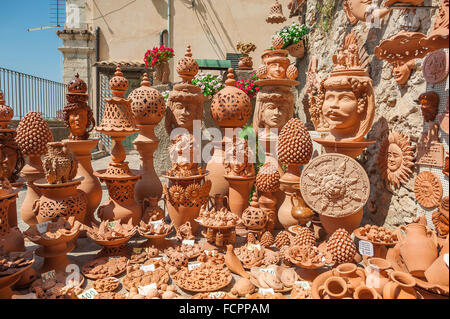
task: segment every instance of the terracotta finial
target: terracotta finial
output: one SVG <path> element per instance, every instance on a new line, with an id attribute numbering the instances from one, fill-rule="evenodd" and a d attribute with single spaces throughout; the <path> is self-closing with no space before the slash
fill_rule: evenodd
<path id="1" fill-rule="evenodd" d="M 123 74 L 121 70 L 120 64 L 119 63 L 116 67 L 116 71 L 114 75 L 117 76 L 123 76 Z"/>
<path id="2" fill-rule="evenodd" d="M 0 91 L 0 128 L 2 129 L 6 129 L 14 114 L 13 109 L 9 106 L 5 105 L 5 101 L 3 98 L 3 93 L 4 92 Z"/>
<path id="3" fill-rule="evenodd" d="M 225 82 L 226 85 L 229 86 L 235 86 L 235 83 L 236 81 L 234 77 L 234 72 L 233 68 L 229 68 L 228 70 L 227 79 Z"/>
<path id="4" fill-rule="evenodd" d="M 3 93 L 4 92 L 0 91 L 0 105 L 4 105 L 5 104 L 5 100 L 3 99 L 4 95 L 3 97 Z"/>
<path id="5" fill-rule="evenodd" d="M 143 78 L 141 82 L 141 86 L 145 86 L 149 87 L 150 86 L 150 82 L 148 76 L 148 74 L 146 73 L 144 73 Z"/>
<path id="6" fill-rule="evenodd" d="M 85 82 L 81 79 L 80 80 L 79 75 L 77 72 L 75 76 L 68 84 L 68 93 L 71 94 L 80 94 L 82 95 L 86 93 L 87 91 L 87 86 Z"/>
<path id="7" fill-rule="evenodd" d="M 191 48 L 190 44 L 189 46 L 188 44 L 185 55 L 187 57 L 192 57 Z"/>
<path id="8" fill-rule="evenodd" d="M 188 44 L 185 55 L 182 59 L 178 61 L 176 69 L 178 74 L 182 78 L 184 83 L 191 83 L 193 78 L 198 74 L 199 68 L 198 64 L 195 59 L 192 58 L 191 48 Z"/>
<path id="9" fill-rule="evenodd" d="M 124 77 L 123 76 L 120 65 L 117 65 L 116 70 L 116 71 L 110 81 L 109 84 L 114 95 L 118 97 L 122 97 L 125 92 L 127 91 L 128 87 L 128 80 Z"/>
<path id="10" fill-rule="evenodd" d="M 258 198 L 257 197 L 256 192 L 254 192 L 252 196 L 252 197 L 250 205 L 252 207 L 259 208 Z"/>

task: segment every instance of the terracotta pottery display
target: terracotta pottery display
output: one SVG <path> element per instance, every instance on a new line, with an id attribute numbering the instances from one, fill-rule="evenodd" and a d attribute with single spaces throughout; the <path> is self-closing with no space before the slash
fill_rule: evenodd
<path id="1" fill-rule="evenodd" d="M 421 107 L 422 114 L 425 122 L 434 121 L 438 112 L 439 104 L 439 96 L 436 92 L 432 91 L 430 91 L 420 95 L 418 99 L 420 103 Z"/>
<path id="2" fill-rule="evenodd" d="M 431 284 L 446 286 L 449 286 L 449 266 L 445 263 L 444 259 L 445 255 L 440 255 L 433 263 L 425 272 L 424 275 L 428 282 Z M 448 259 L 448 254 L 447 257 Z"/>
<path id="3" fill-rule="evenodd" d="M 315 141 L 324 146 L 327 153 L 336 152 L 355 158 L 360 155 L 365 148 L 376 141 L 366 141 L 365 136 L 371 128 L 375 114 L 375 101 L 372 81 L 368 73 L 368 55 L 361 44 L 358 36 L 350 32 L 345 38 L 343 45 L 333 57 L 333 68 L 329 77 L 323 80 L 314 107 L 320 110 L 321 131 L 328 130 L 331 134 L 324 139 L 318 137 Z"/>
<path id="4" fill-rule="evenodd" d="M 443 193 L 442 185 L 440 179 L 433 173 L 429 171 L 423 171 L 417 176 L 414 185 L 414 193 L 417 200 L 419 204 L 426 208 L 434 208 L 438 206 Z"/>
<path id="5" fill-rule="evenodd" d="M 435 50 L 445 48 L 449 48 L 449 0 L 441 0 L 439 9 L 437 13 L 434 21 L 434 25 L 433 29 L 427 37 L 420 41 L 420 45 L 427 48 L 431 50 Z"/>
<path id="6" fill-rule="evenodd" d="M 422 299 L 419 295 L 414 288 L 416 284 L 414 277 L 407 273 L 396 271 L 390 273 L 390 282 L 386 283 L 383 289 L 383 299 Z"/>
<path id="7" fill-rule="evenodd" d="M 444 196 L 446 197 L 443 197 L 440 203 L 438 210 L 433 213 L 432 217 L 432 221 L 435 227 L 436 232 L 438 237 L 442 238 L 446 238 L 449 233 L 449 196 Z"/>
<path id="8" fill-rule="evenodd" d="M 248 55 L 252 52 L 256 50 L 256 46 L 252 43 L 246 43 L 238 42 L 236 46 L 236 48 L 241 55 L 242 55 L 239 59 L 238 69 L 241 70 L 252 70 L 253 68 L 253 63 L 252 58 Z"/>
<path id="9" fill-rule="evenodd" d="M 400 226 L 400 228 L 406 232 L 406 237 L 402 238 L 400 242 L 400 253 L 410 274 L 419 277 L 423 277 L 424 273 L 432 264 L 438 256 L 437 245 L 437 238 L 433 231 L 427 228 L 425 225 L 412 223 L 406 226 Z"/>
<path id="10" fill-rule="evenodd" d="M 424 77 L 427 82 L 432 84 L 436 84 L 445 80 L 448 75 L 449 71 L 449 61 L 448 63 L 449 58 L 448 54 L 443 50 L 436 50 L 438 51 L 433 51 L 428 54 L 425 58 L 423 62 L 422 72 Z"/>
<path id="11" fill-rule="evenodd" d="M 7 253 L 0 250 L 0 270 L 0 299 L 11 299 L 13 295 L 13 292 L 11 288 L 14 285 L 22 278 L 20 277 L 29 270 L 35 261 L 34 252 L 18 253 L 16 252 L 11 255 Z"/>
<path id="12" fill-rule="evenodd" d="M 380 295 L 382 294 L 384 287 L 389 281 L 389 273 L 391 268 L 391 264 L 386 259 L 374 257 L 375 258 L 369 258 L 367 263 L 366 274 L 366 286 L 374 288 Z"/>
<path id="13" fill-rule="evenodd" d="M 319 214 L 323 227 L 328 234 L 332 234 L 338 228 L 344 228 L 350 233 L 359 226 L 363 213 L 363 207 L 369 198 L 370 192 L 370 183 L 366 173 L 359 163 L 347 156 L 341 154 L 331 153 L 319 156 L 313 159 L 303 170 L 300 182 L 300 190 L 307 205 Z"/>
<path id="14" fill-rule="evenodd" d="M 67 265 L 75 263 L 67 257 L 67 253 L 71 252 L 75 247 L 73 241 L 78 235 L 82 225 L 72 216 L 67 219 L 63 217 L 57 218 L 55 222 L 49 222 L 46 232 L 41 233 L 37 228 L 35 224 L 23 233 L 30 240 L 40 246 L 36 251 L 36 255 L 44 258 L 44 264 L 36 271 L 40 274 L 53 270 L 57 273 L 65 273 Z"/>
<path id="15" fill-rule="evenodd" d="M 155 68 L 154 79 L 160 83 L 161 84 L 165 84 L 169 83 L 170 69 L 168 61 L 163 61 L 155 65 Z"/>
<path id="16" fill-rule="evenodd" d="M 348 287 L 354 290 L 363 283 L 365 283 L 366 275 L 363 268 L 358 267 L 356 264 L 350 263 L 345 263 L 339 265 L 333 269 L 333 275 L 339 277 L 343 278 L 346 280 Z"/>
<path id="17" fill-rule="evenodd" d="M 353 25 L 360 21 L 365 22 L 369 21 L 373 22 L 373 19 L 381 19 L 385 16 L 390 13 L 391 9 L 387 8 L 378 8 L 378 7 L 371 12 L 369 7 L 372 5 L 372 1 L 354 0 L 344 0 L 344 11 L 350 24 Z"/>
<path id="18" fill-rule="evenodd" d="M 376 257 L 385 258 L 387 253 L 387 247 L 391 247 L 397 244 L 399 240 L 397 234 L 397 229 L 394 230 L 388 229 L 382 226 L 370 225 L 368 224 L 363 227 L 356 229 L 353 233 L 357 239 L 370 242 L 373 246 L 373 256 Z"/>
<path id="19" fill-rule="evenodd" d="M 258 202 L 260 208 L 264 210 L 269 220 L 266 228 L 270 231 L 274 229 L 277 219 L 276 209 L 277 203 L 277 199 L 274 194 L 280 190 L 280 184 L 279 182 L 280 178 L 280 174 L 277 168 L 274 164 L 270 162 L 266 162 L 259 170 L 258 174 L 256 175 L 256 179 L 255 184 L 259 194 Z"/>
<path id="20" fill-rule="evenodd" d="M 163 220 L 157 221 L 151 221 L 148 223 L 141 221 L 138 229 L 137 230 L 139 234 L 147 239 L 147 241 L 141 244 L 140 247 L 155 247 L 159 249 L 165 249 L 169 247 L 173 246 L 173 242 L 166 239 L 167 236 L 172 232 L 173 228 L 173 224 L 165 224 Z"/>
<path id="21" fill-rule="evenodd" d="M 277 24 L 282 23 L 287 20 L 286 19 L 283 14 L 282 7 L 282 5 L 277 1 L 279 0 L 275 0 L 275 3 L 271 6 L 268 17 L 266 18 L 266 22 L 272 24 Z"/>
<path id="22" fill-rule="evenodd" d="M 27 164 L 22 169 L 21 174 L 27 181 L 27 189 L 26 196 L 20 210 L 22 220 L 29 225 L 33 225 L 37 223 L 35 216 L 32 211 L 33 204 L 41 195 L 39 191 L 34 185 L 34 181 L 45 177 L 42 165 L 41 156 L 47 152 L 47 143 L 53 141 L 53 137 L 50 129 L 40 113 L 33 111 L 26 114 L 19 123 L 15 140 L 28 160 Z"/>
<path id="23" fill-rule="evenodd" d="M 114 75 L 109 83 L 114 97 L 105 99 L 106 105 L 100 125 L 96 127 L 96 131 L 110 136 L 113 141 L 113 147 L 111 153 L 111 160 L 107 169 L 95 171 L 94 175 L 107 184 L 109 196 L 109 201 L 99 207 L 97 214 L 100 220 L 119 220 L 124 224 L 131 218 L 133 221 L 133 225 L 137 225 L 141 219 L 142 213 L 141 206 L 134 200 L 134 188 L 136 183 L 140 178 L 140 173 L 129 169 L 127 161 L 125 163 L 126 155 L 122 142 L 127 136 L 137 132 L 135 121 L 130 106 L 133 100 L 122 98 L 128 87 L 128 80 L 124 78 L 119 64 Z"/>
<path id="24" fill-rule="evenodd" d="M 132 101 L 131 105 L 131 109 L 139 129 L 140 133 L 133 143 L 140 155 L 140 159 L 142 163 L 141 168 L 142 178 L 136 183 L 135 190 L 135 198 L 137 202 L 141 203 L 146 197 L 153 196 L 161 197 L 162 193 L 162 185 L 154 169 L 153 154 L 158 147 L 159 141 L 154 132 L 154 127 L 163 119 L 165 112 L 165 104 L 164 99 L 160 92 L 153 88 L 151 88 L 147 73 L 144 73 L 143 79 L 140 87 L 131 92 L 129 97 Z"/>
<path id="25" fill-rule="evenodd" d="M 378 166 L 386 183 L 398 189 L 403 184 L 407 182 L 412 172 L 414 165 L 414 148 L 408 138 L 399 132 L 394 131 L 390 131 L 383 139 L 380 145 L 378 157 Z"/>

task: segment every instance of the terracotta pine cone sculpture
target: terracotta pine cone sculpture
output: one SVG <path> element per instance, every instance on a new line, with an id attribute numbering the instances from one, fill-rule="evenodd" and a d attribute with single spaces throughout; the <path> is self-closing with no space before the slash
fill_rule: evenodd
<path id="1" fill-rule="evenodd" d="M 336 230 L 329 239 L 327 243 L 327 251 L 331 253 L 333 261 L 337 264 L 352 262 L 357 252 L 357 249 L 350 236 L 348 232 L 345 229 L 341 228 Z"/>
<path id="2" fill-rule="evenodd" d="M 275 192 L 279 190 L 280 182 L 279 184 L 280 174 L 275 166 L 271 163 L 267 161 L 260 169 L 256 177 L 256 181 L 255 181 L 257 189 L 262 192 Z"/>
<path id="3" fill-rule="evenodd" d="M 281 231 L 276 237 L 275 240 L 275 244 L 276 248 L 280 250 L 283 246 L 290 246 L 291 240 L 291 236 L 289 232 L 285 231 Z"/>
<path id="4" fill-rule="evenodd" d="M 49 127 L 40 113 L 34 111 L 30 111 L 25 115 L 19 123 L 17 130 L 17 134 L 15 139 L 22 151 L 24 155 L 44 155 L 47 151 L 47 143 L 53 141 L 53 136 L 51 132 Z"/>
<path id="5" fill-rule="evenodd" d="M 293 239 L 293 241 L 294 245 L 299 246 L 315 246 L 316 242 L 316 240 L 314 234 L 310 229 L 306 227 L 302 227 L 298 233 Z"/>
<path id="6" fill-rule="evenodd" d="M 262 245 L 267 248 L 273 245 L 274 243 L 274 238 L 271 232 L 270 231 L 265 231 L 261 237 L 260 241 L 261 245 Z"/>
<path id="7" fill-rule="evenodd" d="M 313 149 L 312 140 L 306 127 L 298 118 L 291 118 L 282 129 L 279 136 L 277 148 L 278 154 L 278 159 L 281 163 L 290 164 L 298 164 L 303 165 L 308 163 L 312 155 Z"/>

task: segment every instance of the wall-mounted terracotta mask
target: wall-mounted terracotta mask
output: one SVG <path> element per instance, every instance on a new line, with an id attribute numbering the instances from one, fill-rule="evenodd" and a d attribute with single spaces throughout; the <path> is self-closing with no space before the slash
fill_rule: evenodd
<path id="1" fill-rule="evenodd" d="M 438 112 L 439 101 L 439 97 L 437 93 L 433 91 L 429 91 L 420 95 L 418 99 L 421 106 L 422 116 L 423 114 L 424 120 L 424 121 L 428 122 L 430 121 L 434 121 Z"/>

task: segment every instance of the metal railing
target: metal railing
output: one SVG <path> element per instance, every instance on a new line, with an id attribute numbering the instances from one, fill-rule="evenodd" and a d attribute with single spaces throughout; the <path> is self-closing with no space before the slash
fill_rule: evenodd
<path id="1" fill-rule="evenodd" d="M 14 116 L 13 120 L 20 120 L 27 112 L 32 111 L 40 112 L 45 119 L 59 119 L 62 115 L 62 110 L 66 101 L 65 97 L 67 85 L 61 83 L 0 67 L 0 89 L 3 93 L 6 104 L 13 108 L 14 112 Z"/>

